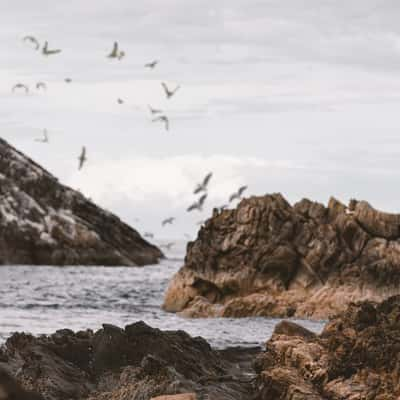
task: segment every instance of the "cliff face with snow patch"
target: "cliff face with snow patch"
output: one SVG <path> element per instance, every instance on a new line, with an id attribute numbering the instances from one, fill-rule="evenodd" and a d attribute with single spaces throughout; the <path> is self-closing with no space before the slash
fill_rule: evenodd
<path id="1" fill-rule="evenodd" d="M 143 239 L 138 232 L 122 222 L 119 218 L 95 205 L 80 193 L 60 184 L 57 179 L 30 159 L 0 138 L 0 264 L 65 265 L 119 265 L 138 266 L 157 263 L 162 256 L 161 251 Z"/>

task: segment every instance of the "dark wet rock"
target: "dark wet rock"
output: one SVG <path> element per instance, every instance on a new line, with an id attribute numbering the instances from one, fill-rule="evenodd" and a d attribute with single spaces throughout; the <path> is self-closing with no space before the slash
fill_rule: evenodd
<path id="1" fill-rule="evenodd" d="M 84 399 L 99 400 L 148 400 L 156 396 L 186 393 L 195 393 L 199 399 L 207 398 L 234 400 L 244 400 L 252 396 L 254 388 L 252 382 L 255 376 L 252 367 L 252 362 L 261 349 L 234 348 L 221 351 L 213 350 L 205 340 L 199 337 L 192 337 L 182 331 L 161 331 L 150 327 L 139 321 L 122 329 L 112 325 L 105 325 L 98 332 L 86 331 L 74 333 L 69 330 L 61 330 L 52 335 L 36 337 L 18 332 L 10 337 L 0 351 L 0 366 L 16 379 L 23 389 L 39 393 L 47 400 L 80 400 Z"/>
<path id="2" fill-rule="evenodd" d="M 161 251 L 144 240 L 137 231 L 127 225 L 114 215 L 102 209 L 78 192 L 60 184 L 57 179 L 26 156 L 15 149 L 0 138 L 0 264 L 61 265 L 141 265 L 157 263 L 162 256 Z"/>
<path id="3" fill-rule="evenodd" d="M 44 400 L 42 396 L 33 392 L 28 391 L 24 390 L 18 382 L 8 373 L 4 370 L 0 368 L 0 400 Z"/>
<path id="4" fill-rule="evenodd" d="M 327 206 L 305 199 L 291 206 L 281 194 L 243 199 L 235 210 L 225 210 L 214 214 L 201 229 L 196 240 L 188 244 L 184 267 L 176 274 L 170 284 L 165 297 L 164 308 L 172 312 L 180 312 L 187 317 L 244 317 L 248 316 L 299 317 L 318 319 L 328 318 L 345 309 L 350 302 L 368 299 L 376 302 L 400 293 L 400 215 L 384 213 L 373 209 L 367 202 L 351 200 L 348 207 L 332 197 Z"/>
<path id="5" fill-rule="evenodd" d="M 277 329 L 266 345 L 266 350 L 257 359 L 255 365 L 258 376 L 257 381 L 258 394 L 256 400 L 278 399 L 285 400 L 321 400 L 325 399 L 342 400 L 364 399 L 371 400 L 394 400 L 400 398 L 400 296 L 394 296 L 377 305 L 371 302 L 353 303 L 342 313 L 331 320 L 320 335 L 312 337 L 288 334 L 285 330 Z"/>

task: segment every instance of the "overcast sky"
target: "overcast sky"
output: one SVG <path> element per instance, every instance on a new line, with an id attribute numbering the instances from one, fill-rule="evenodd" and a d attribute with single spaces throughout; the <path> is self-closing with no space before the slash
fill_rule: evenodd
<path id="1" fill-rule="evenodd" d="M 242 184 L 249 185 L 249 194 L 281 192 L 292 202 L 306 196 L 326 203 L 331 194 L 346 202 L 351 197 L 368 200 L 378 208 L 400 212 L 400 173 L 398 168 L 400 152 L 400 3 L 396 0 L 232 0 L 226 1 L 204 0 L 72 0 L 60 2 L 52 0 L 14 0 L 0 2 L 2 26 L 0 38 L 0 120 L 2 137 L 31 156 L 67 184 L 80 190 L 142 231 L 148 230 L 166 238 L 195 232 L 197 222 L 209 215 L 212 207 L 225 203 L 229 194 Z M 210 187 L 208 207 L 204 213 L 186 214 L 185 209 L 195 198 L 192 194 L 195 185 L 209 170 L 214 172 Z M 51 48 L 62 48 L 61 54 L 46 58 L 22 41 L 23 36 L 33 34 L 41 41 L 48 40 Z M 171 130 L 167 134 L 160 124 L 152 123 L 146 104 L 163 109 L 171 119 Z M 175 97 L 167 102 L 160 87 L 160 81 L 182 85 Z M 121 62 L 105 58 L 115 39 L 127 55 Z M 77 157 L 83 144 L 88 148 L 88 163 L 82 171 L 77 172 Z M 15 82 L 26 82 L 31 88 L 31 95 L 11 94 Z M 159 222 L 168 215 L 177 217 L 175 226 L 162 229 Z M 45 127 L 50 134 L 50 143 L 46 145 L 35 142 Z M 157 58 L 161 62 L 153 72 L 143 68 L 143 64 Z M 38 92 L 33 88 L 38 80 L 48 84 L 47 93 Z M 118 97 L 126 101 L 122 106 L 117 103 Z M 66 77 L 73 79 L 71 85 L 64 82 Z"/>

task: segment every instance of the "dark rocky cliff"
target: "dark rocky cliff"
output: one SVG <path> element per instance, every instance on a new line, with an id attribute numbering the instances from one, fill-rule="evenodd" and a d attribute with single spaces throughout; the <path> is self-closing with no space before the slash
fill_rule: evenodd
<path id="1" fill-rule="evenodd" d="M 0 264 L 65 265 L 120 265 L 137 266 L 157 263 L 162 256 L 161 251 L 143 239 L 138 232 L 122 222 L 119 218 L 97 206 L 80 193 L 60 184 L 57 179 L 26 156 L 0 138 Z"/>
<path id="2" fill-rule="evenodd" d="M 305 199 L 292 206 L 279 194 L 244 199 L 236 209 L 218 212 L 201 228 L 197 240 L 189 244 L 184 266 L 173 279 L 167 292 L 164 306 L 168 311 L 179 312 L 191 317 L 218 316 L 234 317 L 255 316 L 293 316 L 319 319 L 329 317 L 345 309 L 350 302 L 364 300 L 380 301 L 400 292 L 400 215 L 384 213 L 376 210 L 366 202 L 351 201 L 348 207 L 332 198 L 327 206 Z"/>

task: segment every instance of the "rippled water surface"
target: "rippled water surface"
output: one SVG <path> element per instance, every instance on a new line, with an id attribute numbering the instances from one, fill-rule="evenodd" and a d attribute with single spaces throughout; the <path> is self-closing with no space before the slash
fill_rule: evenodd
<path id="1" fill-rule="evenodd" d="M 143 268 L 109 267 L 65 267 L 61 268 L 42 266 L 8 266 L 0 267 L 0 341 L 4 341 L 12 332 L 19 331 L 30 332 L 34 334 L 51 333 L 58 329 L 65 328 L 76 330 L 89 328 L 96 329 L 100 328 L 102 323 L 110 323 L 120 326 L 143 320 L 151 326 L 163 329 L 182 329 L 195 336 L 201 335 L 216 347 L 225 347 L 235 345 L 248 345 L 261 344 L 270 336 L 274 326 L 279 320 L 262 318 L 228 319 L 187 319 L 165 312 L 160 308 L 165 290 L 170 279 L 184 262 L 179 255 L 174 254 L 159 265 L 149 266 Z M 302 324 L 315 331 L 322 329 L 322 323 L 302 321 Z"/>

